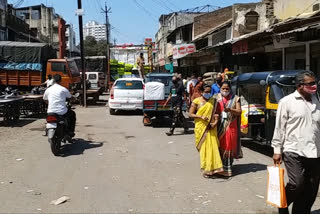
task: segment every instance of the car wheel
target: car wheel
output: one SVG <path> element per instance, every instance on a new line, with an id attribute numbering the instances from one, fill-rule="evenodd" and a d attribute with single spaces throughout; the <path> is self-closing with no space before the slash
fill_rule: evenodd
<path id="1" fill-rule="evenodd" d="M 116 110 L 114 109 L 109 108 L 111 109 L 109 109 L 110 115 L 115 115 L 116 114 Z"/>

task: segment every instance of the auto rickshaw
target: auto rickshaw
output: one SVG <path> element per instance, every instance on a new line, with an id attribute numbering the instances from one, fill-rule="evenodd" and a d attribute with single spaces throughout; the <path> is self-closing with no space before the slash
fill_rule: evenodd
<path id="1" fill-rule="evenodd" d="M 241 134 L 241 140 L 248 140 L 265 145 L 271 145 L 271 139 L 272 141 L 275 125 L 275 121 L 278 104 L 281 98 L 292 93 L 296 90 L 295 81 L 296 75 L 302 70 L 291 70 L 289 71 L 279 71 L 263 72 L 247 73 L 241 74 L 233 78 L 231 82 L 232 86 L 232 91 L 240 97 L 240 100 L 242 109 L 240 130 Z"/>

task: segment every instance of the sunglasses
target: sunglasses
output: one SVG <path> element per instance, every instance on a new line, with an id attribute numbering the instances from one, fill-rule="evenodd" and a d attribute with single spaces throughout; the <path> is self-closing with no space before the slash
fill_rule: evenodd
<path id="1" fill-rule="evenodd" d="M 305 83 L 301 84 L 303 85 L 310 86 L 316 85 L 316 82 L 314 80 L 313 82 Z"/>

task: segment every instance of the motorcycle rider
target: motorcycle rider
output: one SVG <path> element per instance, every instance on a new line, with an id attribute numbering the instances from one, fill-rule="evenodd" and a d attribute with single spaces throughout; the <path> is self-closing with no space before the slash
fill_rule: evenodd
<path id="1" fill-rule="evenodd" d="M 43 98 L 44 100 L 48 101 L 48 108 L 47 113 L 50 114 L 56 114 L 60 116 L 63 116 L 67 121 L 67 125 L 70 137 L 74 137 L 75 126 L 76 122 L 76 116 L 75 112 L 71 110 L 69 112 L 66 104 L 66 100 L 72 98 L 72 96 L 68 90 L 64 87 L 60 85 L 61 81 L 61 76 L 57 74 L 53 76 L 54 82 L 54 84 L 45 91 Z"/>
<path id="2" fill-rule="evenodd" d="M 52 74 L 51 76 L 49 73 L 48 78 L 45 82 L 40 85 L 41 86 L 46 86 L 46 88 L 48 88 L 54 84 L 54 79 L 52 79 Z"/>

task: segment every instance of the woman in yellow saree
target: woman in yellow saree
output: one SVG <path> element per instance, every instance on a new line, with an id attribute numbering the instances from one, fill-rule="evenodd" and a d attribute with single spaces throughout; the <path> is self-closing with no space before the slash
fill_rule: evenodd
<path id="1" fill-rule="evenodd" d="M 223 167 L 219 151 L 219 143 L 217 135 L 217 124 L 220 116 L 215 113 L 217 105 L 216 99 L 213 97 L 211 97 L 211 87 L 207 85 L 203 89 L 201 97 L 197 98 L 193 101 L 189 112 L 189 116 L 195 119 L 195 130 L 194 128 L 195 136 L 195 143 L 196 147 L 200 154 L 200 162 L 202 173 L 205 178 L 209 178 L 213 175 L 217 173 L 223 172 Z"/>

